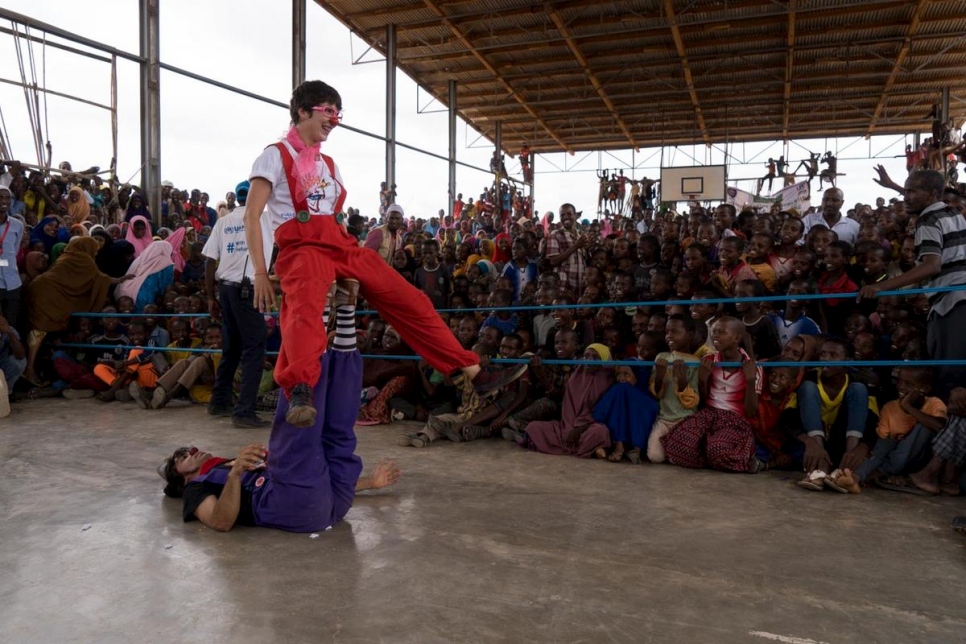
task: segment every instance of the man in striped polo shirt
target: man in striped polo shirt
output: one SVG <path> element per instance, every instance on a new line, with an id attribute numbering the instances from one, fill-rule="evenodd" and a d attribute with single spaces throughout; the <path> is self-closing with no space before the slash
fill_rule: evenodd
<path id="1" fill-rule="evenodd" d="M 944 186 L 943 176 L 938 172 L 929 170 L 913 172 L 905 182 L 904 197 L 905 209 L 909 214 L 918 215 L 915 238 L 918 265 L 905 273 L 894 278 L 866 286 L 859 293 L 859 299 L 876 297 L 880 291 L 897 289 L 922 283 L 927 287 L 963 286 L 964 290 L 930 294 L 929 299 L 931 307 L 927 323 L 927 348 L 931 359 L 966 359 L 966 248 L 966 218 L 957 210 L 942 201 Z M 939 367 L 936 394 L 947 403 L 951 390 L 966 379 L 966 367 Z"/>

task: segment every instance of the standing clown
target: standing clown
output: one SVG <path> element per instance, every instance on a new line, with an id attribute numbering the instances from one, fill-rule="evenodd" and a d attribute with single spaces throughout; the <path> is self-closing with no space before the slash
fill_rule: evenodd
<path id="1" fill-rule="evenodd" d="M 367 301 L 399 332 L 403 339 L 441 373 L 469 377 L 480 394 L 493 392 L 524 373 L 526 365 L 510 370 L 481 370 L 476 353 L 463 349 L 435 311 L 429 299 L 370 250 L 361 247 L 335 219 L 345 203 L 346 193 L 340 174 L 332 158 L 320 153 L 320 146 L 342 119 L 342 99 L 336 90 L 322 81 L 306 81 L 294 89 L 289 106 L 293 125 L 283 140 L 267 147 L 255 161 L 250 175 L 251 185 L 244 219 L 249 252 L 255 270 L 254 299 L 259 311 L 268 312 L 275 303 L 274 290 L 268 278 L 269 241 L 263 238 L 258 219 L 268 216 L 279 251 L 275 267 L 283 293 L 280 315 L 282 345 L 274 375 L 288 402 L 285 420 L 296 427 L 311 427 L 317 418 L 312 392 L 321 375 L 320 359 L 328 343 L 322 316 L 329 286 L 335 278 L 339 284 L 337 303 L 354 304 L 360 288 Z"/>

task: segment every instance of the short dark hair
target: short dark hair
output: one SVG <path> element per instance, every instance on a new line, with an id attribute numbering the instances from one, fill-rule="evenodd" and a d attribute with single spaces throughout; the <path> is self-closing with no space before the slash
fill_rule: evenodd
<path id="1" fill-rule="evenodd" d="M 828 248 L 835 248 L 839 249 L 846 258 L 849 259 L 852 257 L 852 246 L 847 242 L 843 240 L 836 240 L 829 244 Z"/>
<path id="2" fill-rule="evenodd" d="M 166 484 L 163 490 L 164 494 L 170 498 L 182 498 L 186 483 L 184 476 L 179 473 L 176 468 L 177 463 L 177 459 L 185 453 L 185 448 L 178 448 L 172 455 L 165 459 L 162 470 Z"/>
<path id="3" fill-rule="evenodd" d="M 667 322 L 674 321 L 680 321 L 684 325 L 686 332 L 695 333 L 697 326 L 694 321 L 689 315 L 677 314 L 672 314 L 667 318 Z"/>
<path id="4" fill-rule="evenodd" d="M 299 115 L 299 110 L 311 111 L 313 107 L 325 103 L 333 103 L 340 111 L 342 107 L 341 97 L 335 89 L 322 81 L 313 80 L 304 82 L 294 89 L 290 102 L 290 114 L 293 124 L 297 124 L 300 120 Z"/>
<path id="5" fill-rule="evenodd" d="M 945 186 L 945 180 L 940 172 L 932 170 L 920 170 L 910 174 L 908 180 L 919 184 L 922 188 L 927 190 L 933 195 L 938 198 L 942 196 Z"/>

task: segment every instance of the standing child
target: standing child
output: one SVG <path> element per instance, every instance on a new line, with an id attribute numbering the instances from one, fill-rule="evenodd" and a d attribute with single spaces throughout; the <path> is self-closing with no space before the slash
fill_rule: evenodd
<path id="1" fill-rule="evenodd" d="M 779 243 L 771 257 L 771 263 L 777 276 L 779 287 L 784 287 L 793 279 L 791 268 L 792 259 L 801 247 L 799 243 L 804 235 L 804 225 L 801 219 L 789 216 L 782 224 L 779 230 Z"/>
<path id="2" fill-rule="evenodd" d="M 776 314 L 769 315 L 778 335 L 779 342 L 783 348 L 792 338 L 800 335 L 816 335 L 820 333 L 820 329 L 817 323 L 807 315 L 808 311 L 808 300 L 788 299 L 784 310 Z M 794 280 L 788 286 L 787 295 L 791 296 L 798 295 L 810 294 L 815 292 L 808 282 L 801 280 Z"/>
<path id="3" fill-rule="evenodd" d="M 647 440 L 647 457 L 652 464 L 666 461 L 666 455 L 661 440 L 683 420 L 695 413 L 699 404 L 698 385 L 698 367 L 685 362 L 697 363 L 698 359 L 692 352 L 692 348 L 696 343 L 696 324 L 704 324 L 682 316 L 668 319 L 665 336 L 668 351 L 660 353 L 655 357 L 655 368 L 649 383 L 649 390 L 659 402 L 659 412 Z"/>
<path id="4" fill-rule="evenodd" d="M 768 292 L 775 292 L 777 285 L 777 274 L 771 263 L 773 242 L 771 236 L 764 234 L 753 234 L 749 243 L 746 255 L 746 261 L 748 266 L 762 283 Z"/>
<path id="5" fill-rule="evenodd" d="M 720 264 L 714 283 L 722 292 L 730 296 L 734 295 L 736 285 L 743 280 L 757 280 L 757 275 L 741 258 L 741 254 L 744 250 L 745 245 L 744 241 L 736 236 L 723 238 L 719 245 L 720 250 L 719 255 Z"/>
<path id="6" fill-rule="evenodd" d="M 414 285 L 425 293 L 435 308 L 440 309 L 446 307 L 451 292 L 451 278 L 447 269 L 439 261 L 439 243 L 435 240 L 428 240 L 422 243 L 422 265 L 416 269 L 414 276 Z"/>
<path id="7" fill-rule="evenodd" d="M 761 302 L 735 302 L 735 309 L 741 317 L 751 341 L 752 351 L 756 359 L 769 359 L 778 355 L 781 351 L 781 346 L 775 326 L 769 318 L 761 313 Z M 737 298 L 752 298 L 765 296 L 765 288 L 760 280 L 745 280 L 736 285 L 735 294 Z"/>
<path id="8" fill-rule="evenodd" d="M 818 280 L 818 289 L 821 294 L 855 293 L 859 287 L 850 280 L 846 272 L 851 255 L 851 246 L 845 241 L 835 241 L 830 244 L 825 251 L 824 261 L 826 270 Z M 844 331 L 845 320 L 850 315 L 855 302 L 854 298 L 838 298 L 823 301 L 823 310 L 827 325 L 826 332 L 835 335 L 842 335 Z"/>

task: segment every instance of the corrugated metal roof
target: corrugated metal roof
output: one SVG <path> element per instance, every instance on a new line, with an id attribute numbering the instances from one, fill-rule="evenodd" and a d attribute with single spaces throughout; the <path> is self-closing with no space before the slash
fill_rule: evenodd
<path id="1" fill-rule="evenodd" d="M 945 85 L 966 96 L 966 0 L 722 0 L 556 0 L 315 0 L 383 54 L 387 24 L 396 25 L 398 65 L 428 91 L 445 103 L 449 79 L 457 80 L 459 112 L 470 124 L 492 139 L 495 121 L 502 120 L 504 146 L 511 151 L 526 142 L 536 151 L 609 149 L 677 143 L 765 140 L 796 137 L 925 131 L 930 127 L 928 115 Z M 952 101 L 951 110 L 958 123 L 966 119 L 966 102 Z"/>

